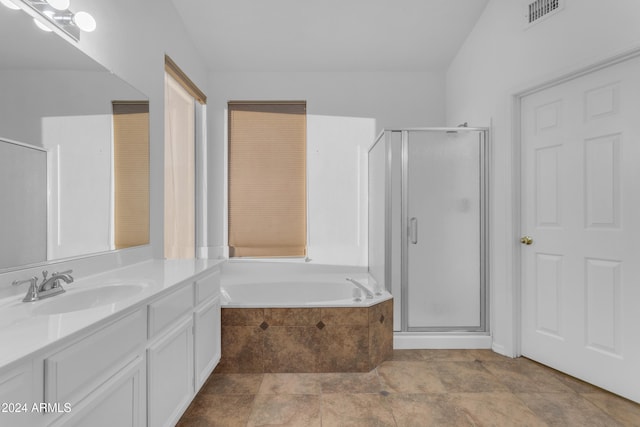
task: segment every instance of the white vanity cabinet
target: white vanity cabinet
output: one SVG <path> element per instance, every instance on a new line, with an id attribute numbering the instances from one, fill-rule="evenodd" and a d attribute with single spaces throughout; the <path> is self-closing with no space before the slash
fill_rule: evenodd
<path id="1" fill-rule="evenodd" d="M 148 426 L 174 426 L 187 408 L 196 393 L 213 370 L 220 359 L 220 305 L 219 272 L 217 271 L 186 285 L 182 285 L 175 291 L 149 304 L 149 345 L 147 353 L 148 365 Z"/>
<path id="2" fill-rule="evenodd" d="M 0 404 L 7 403 L 6 413 L 0 412 L 0 426 L 51 427 L 83 426 L 154 427 L 175 425 L 183 414 L 220 359 L 220 274 L 217 266 L 201 271 L 196 275 L 182 276 L 179 283 L 170 283 L 129 307 L 86 325 L 75 333 L 41 348 L 31 355 L 0 368 Z M 46 325 L 50 328 L 60 326 L 63 319 L 53 318 Z"/>

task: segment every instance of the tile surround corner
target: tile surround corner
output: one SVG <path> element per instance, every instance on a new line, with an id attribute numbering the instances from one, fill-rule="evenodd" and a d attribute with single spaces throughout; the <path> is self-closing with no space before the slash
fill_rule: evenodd
<path id="1" fill-rule="evenodd" d="M 368 372 L 393 356 L 393 301 L 389 300 L 370 307 L 308 308 L 222 308 L 222 357 L 215 373 L 259 373 Z"/>

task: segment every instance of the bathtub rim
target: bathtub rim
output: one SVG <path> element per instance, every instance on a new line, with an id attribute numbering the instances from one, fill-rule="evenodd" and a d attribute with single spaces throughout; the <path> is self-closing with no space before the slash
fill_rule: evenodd
<path id="1" fill-rule="evenodd" d="M 268 303 L 235 303 L 221 298 L 221 308 L 232 308 L 236 309 L 249 308 L 293 308 L 297 309 L 324 308 L 367 308 L 394 298 L 386 290 L 382 295 L 373 299 L 362 299 L 362 301 L 358 302 L 350 300 L 339 300 L 325 301 L 320 303 L 314 302 L 304 303 L 300 302 L 276 304 Z"/>
<path id="2" fill-rule="evenodd" d="M 378 283 L 365 266 L 358 266 L 289 262 L 281 260 L 275 261 L 271 259 L 246 259 L 242 258 L 226 262 L 221 270 L 221 307 L 226 308 L 302 308 L 325 307 L 370 307 L 376 304 L 393 298 L 392 294 L 386 290 L 383 283 Z M 355 301 L 351 298 L 322 301 L 300 301 L 296 300 L 282 303 L 249 302 L 233 301 L 226 291 L 226 287 L 249 284 L 266 285 L 283 282 L 288 283 L 295 282 L 344 284 L 349 287 L 356 287 L 345 282 L 348 277 L 354 278 L 366 287 L 376 296 L 372 299 L 367 299 L 364 295 L 361 301 Z M 375 295 L 378 291 L 382 295 Z"/>
<path id="3" fill-rule="evenodd" d="M 369 288 L 374 294 L 374 298 L 367 298 L 363 296 L 359 301 L 349 298 L 336 299 L 319 301 L 318 300 L 304 301 L 296 300 L 281 302 L 249 301 L 251 302 L 234 301 L 227 289 L 236 286 L 250 285 L 261 286 L 271 286 L 281 284 L 291 284 L 300 280 L 296 279 L 283 280 L 259 282 L 255 281 L 239 282 L 228 284 L 221 283 L 221 306 L 224 308 L 303 308 L 350 307 L 354 308 L 361 307 L 370 307 L 376 304 L 392 299 L 392 295 L 387 290 L 382 290 L 378 296 L 373 290 Z M 319 282 L 315 280 L 312 281 L 308 280 L 304 284 L 312 284 L 315 286 L 320 286 L 324 283 L 343 285 L 347 288 L 357 289 L 351 284 L 334 281 Z"/>

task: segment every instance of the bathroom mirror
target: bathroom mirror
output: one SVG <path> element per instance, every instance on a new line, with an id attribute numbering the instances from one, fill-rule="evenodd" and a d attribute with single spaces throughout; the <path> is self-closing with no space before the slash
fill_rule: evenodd
<path id="1" fill-rule="evenodd" d="M 3 167 L 0 178 L 0 272 L 31 265 L 120 249 L 149 243 L 149 160 L 148 97 L 104 68 L 57 34 L 44 32 L 35 26 L 32 18 L 21 10 L 13 10 L 0 6 L 0 85 L 0 154 Z"/>

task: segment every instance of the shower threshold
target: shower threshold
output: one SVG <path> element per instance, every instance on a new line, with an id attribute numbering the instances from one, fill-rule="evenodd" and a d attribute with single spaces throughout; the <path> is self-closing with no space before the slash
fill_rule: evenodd
<path id="1" fill-rule="evenodd" d="M 486 333 L 472 333 L 466 332 L 460 333 L 416 332 L 394 332 L 393 345 L 394 349 L 492 349 L 492 337 Z M 493 350 L 500 352 L 498 348 Z"/>

